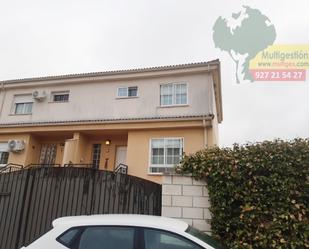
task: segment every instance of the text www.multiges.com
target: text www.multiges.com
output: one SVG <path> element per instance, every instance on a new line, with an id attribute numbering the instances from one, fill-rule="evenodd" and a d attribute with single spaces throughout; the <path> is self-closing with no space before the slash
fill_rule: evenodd
<path id="1" fill-rule="evenodd" d="M 298 63 L 292 62 L 259 62 L 258 65 L 258 67 L 263 68 L 296 68 L 304 68 L 304 67 L 308 68 L 309 66 L 309 62 L 296 62 Z"/>

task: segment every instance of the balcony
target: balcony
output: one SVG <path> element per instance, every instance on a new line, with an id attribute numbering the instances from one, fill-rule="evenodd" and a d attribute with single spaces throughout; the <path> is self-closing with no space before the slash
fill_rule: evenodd
<path id="1" fill-rule="evenodd" d="M 38 132 L 29 134 L 25 142 L 25 150 L 20 153 L 16 153 L 10 152 L 6 170 L 13 170 L 21 168 L 34 167 L 85 167 L 114 171 L 127 172 L 126 161 L 127 144 L 128 136 L 127 132 L 109 131 L 66 132 Z M 2 168 L 2 172 L 6 171 Z"/>

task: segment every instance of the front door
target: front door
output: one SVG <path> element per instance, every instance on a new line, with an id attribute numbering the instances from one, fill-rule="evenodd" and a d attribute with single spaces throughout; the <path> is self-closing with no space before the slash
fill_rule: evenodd
<path id="1" fill-rule="evenodd" d="M 41 150 L 39 163 L 41 164 L 48 165 L 55 164 L 56 155 L 57 151 L 57 144 L 42 144 Z"/>
<path id="2" fill-rule="evenodd" d="M 116 157 L 115 164 L 115 168 L 120 164 L 125 164 L 126 166 L 127 162 L 126 160 L 127 158 L 127 146 L 117 146 L 116 151 Z"/>

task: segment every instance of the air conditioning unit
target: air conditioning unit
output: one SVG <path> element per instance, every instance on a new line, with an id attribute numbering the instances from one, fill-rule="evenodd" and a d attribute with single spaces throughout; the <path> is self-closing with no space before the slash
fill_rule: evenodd
<path id="1" fill-rule="evenodd" d="M 33 99 L 40 101 L 44 100 L 47 96 L 46 92 L 44 91 L 40 91 L 37 90 L 33 91 L 32 95 Z"/>
<path id="2" fill-rule="evenodd" d="M 20 152 L 24 150 L 25 146 L 25 144 L 23 140 L 9 140 L 8 143 L 8 147 L 9 151 L 14 152 Z"/>

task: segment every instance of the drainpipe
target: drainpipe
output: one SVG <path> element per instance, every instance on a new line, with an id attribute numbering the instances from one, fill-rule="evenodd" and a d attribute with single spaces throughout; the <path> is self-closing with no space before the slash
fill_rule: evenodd
<path id="1" fill-rule="evenodd" d="M 205 148 L 209 147 L 207 146 L 208 140 L 207 130 L 206 121 L 207 120 L 203 119 L 203 123 L 204 133 L 204 148 Z"/>
<path id="2" fill-rule="evenodd" d="M 0 120 L 2 116 L 2 112 L 5 99 L 6 93 L 4 86 L 4 84 L 2 81 L 1 86 L 1 94 L 3 91 L 3 97 L 1 102 L 0 111 Z"/>

